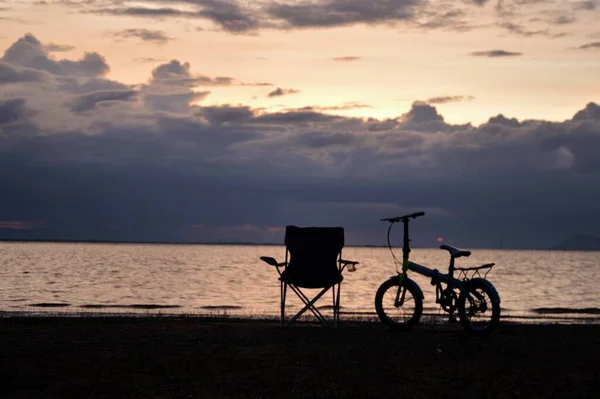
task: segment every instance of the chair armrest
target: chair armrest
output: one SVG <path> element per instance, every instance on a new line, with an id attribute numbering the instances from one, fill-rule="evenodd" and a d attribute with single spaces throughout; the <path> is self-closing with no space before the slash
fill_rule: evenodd
<path id="1" fill-rule="evenodd" d="M 360 262 L 345 260 L 340 259 L 339 262 L 343 265 L 340 270 L 341 271 L 348 266 L 348 272 L 356 272 L 356 267 L 354 266 Z"/>
<path id="2" fill-rule="evenodd" d="M 278 263 L 274 258 L 270 257 L 263 256 L 259 258 L 271 266 L 279 267 L 284 266 L 287 264 L 286 262 Z"/>

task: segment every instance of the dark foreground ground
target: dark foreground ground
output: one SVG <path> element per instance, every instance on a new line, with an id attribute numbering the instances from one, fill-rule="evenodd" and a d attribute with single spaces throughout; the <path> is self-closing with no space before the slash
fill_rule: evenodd
<path id="1" fill-rule="evenodd" d="M 0 318 L 0 398 L 125 398 L 313 398 L 322 397 L 423 398 L 434 397 L 463 398 L 551 398 L 600 397 L 600 325 L 504 325 L 488 339 L 466 337 L 458 326 L 420 326 L 407 333 L 392 333 L 379 323 L 344 323 L 335 331 L 315 325 L 296 325 L 283 331 L 276 322 L 223 320 L 192 318 L 95 318 L 11 318 Z"/>

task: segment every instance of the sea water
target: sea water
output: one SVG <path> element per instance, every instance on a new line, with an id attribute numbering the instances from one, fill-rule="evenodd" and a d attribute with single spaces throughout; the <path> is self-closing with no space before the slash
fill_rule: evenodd
<path id="1" fill-rule="evenodd" d="M 4 243 L 0 247 L 0 315 L 50 313 L 84 314 L 119 313 L 165 313 L 235 315 L 253 317 L 274 316 L 278 314 L 280 303 L 280 288 L 276 269 L 260 260 L 259 256 L 271 256 L 283 261 L 286 249 L 282 246 L 129 244 L 53 243 Z M 503 317 L 532 321 L 547 320 L 581 320 L 594 323 L 600 316 L 600 252 L 507 250 L 473 250 L 471 257 L 457 259 L 457 266 L 469 267 L 491 262 L 496 263 L 487 276 L 500 294 Z M 360 261 L 355 272 L 345 272 L 341 292 L 342 314 L 358 317 L 375 315 L 374 296 L 380 284 L 395 273 L 396 268 L 388 248 L 346 247 L 343 252 L 344 259 Z M 448 253 L 439 249 L 412 249 L 411 261 L 446 272 L 448 265 Z M 425 277 L 408 272 L 425 293 L 424 313 L 440 314 L 439 306 L 435 304 L 435 289 Z M 288 305 L 291 311 L 302 304 L 288 290 Z M 318 304 L 330 305 L 330 295 L 326 295 Z"/>

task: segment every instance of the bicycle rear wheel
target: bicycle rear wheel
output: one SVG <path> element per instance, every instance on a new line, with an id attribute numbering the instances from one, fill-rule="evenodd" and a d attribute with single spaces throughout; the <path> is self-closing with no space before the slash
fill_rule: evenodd
<path id="1" fill-rule="evenodd" d="M 422 292 L 417 284 L 412 280 L 407 277 L 404 278 L 400 298 L 402 298 L 403 291 L 405 288 L 404 301 L 400 304 L 395 302 L 398 295 L 399 287 L 398 277 L 394 277 L 382 283 L 377 292 L 375 298 L 375 305 L 378 316 L 383 323 L 392 329 L 407 330 L 417 324 L 421 316 L 423 308 Z"/>
<path id="2" fill-rule="evenodd" d="M 459 316 L 464 328 L 475 335 L 488 335 L 496 328 L 499 323 L 500 315 L 500 299 L 494 286 L 487 280 L 480 278 L 476 278 L 465 282 L 465 285 L 470 294 L 471 298 L 469 299 L 463 294 L 459 295 L 458 306 Z"/>

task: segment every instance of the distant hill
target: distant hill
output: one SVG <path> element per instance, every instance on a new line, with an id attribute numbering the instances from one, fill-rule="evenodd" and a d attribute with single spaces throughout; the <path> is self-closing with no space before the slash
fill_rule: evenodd
<path id="1" fill-rule="evenodd" d="M 569 236 L 559 243 L 549 249 L 556 250 L 588 250 L 592 251 L 596 250 L 600 251 L 600 237 L 592 235 L 582 234 L 575 234 Z"/>

